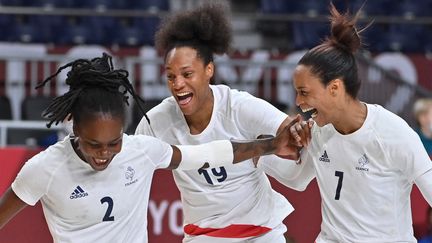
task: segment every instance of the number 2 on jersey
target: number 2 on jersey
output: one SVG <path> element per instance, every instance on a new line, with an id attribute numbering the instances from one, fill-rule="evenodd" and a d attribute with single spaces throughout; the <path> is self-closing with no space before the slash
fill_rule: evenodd
<path id="1" fill-rule="evenodd" d="M 219 172 L 216 168 L 212 168 L 211 171 L 213 175 L 214 176 L 215 176 L 217 181 L 219 182 L 223 182 L 227 178 L 227 174 L 225 168 L 223 167 L 219 167 Z M 208 184 L 214 185 L 214 184 L 210 175 L 206 169 L 200 169 L 199 168 L 198 173 L 203 175 L 206 180 Z"/>
<path id="2" fill-rule="evenodd" d="M 343 175 L 344 173 L 340 171 L 335 171 L 335 176 L 338 177 L 338 182 L 336 190 L 335 199 L 335 200 L 339 200 L 340 198 L 340 194 L 342 187 L 343 179 Z"/>
<path id="3" fill-rule="evenodd" d="M 114 205 L 112 198 L 107 196 L 108 197 L 104 197 L 100 200 L 101 204 L 107 203 L 108 205 L 108 207 L 106 211 L 102 221 L 114 221 L 114 216 L 111 216 L 111 215 L 113 208 L 113 203 Z"/>

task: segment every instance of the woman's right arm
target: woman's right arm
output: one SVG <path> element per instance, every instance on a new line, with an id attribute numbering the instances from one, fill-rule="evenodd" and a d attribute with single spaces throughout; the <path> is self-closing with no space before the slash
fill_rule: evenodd
<path id="1" fill-rule="evenodd" d="M 18 197 L 16 195 L 10 187 L 9 187 L 7 191 L 4 193 L 0 199 L 0 229 L 11 219 L 19 212 L 28 205 L 24 202 Z"/>

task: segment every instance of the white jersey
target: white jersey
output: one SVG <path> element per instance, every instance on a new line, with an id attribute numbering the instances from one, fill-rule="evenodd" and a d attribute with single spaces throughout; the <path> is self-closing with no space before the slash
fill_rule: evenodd
<path id="1" fill-rule="evenodd" d="M 55 242 L 80 242 L 84 243 L 107 242 L 111 243 L 126 242 L 147 243 L 147 208 L 152 177 L 155 169 L 168 167 L 172 156 L 172 149 L 170 145 L 151 137 L 145 136 L 130 136 L 124 135 L 121 152 L 116 155 L 106 169 L 102 171 L 95 171 L 85 162 L 80 159 L 75 152 L 68 137 L 35 156 L 25 163 L 12 185 L 12 189 L 19 198 L 29 205 L 33 205 L 40 199 L 49 229 Z"/>
<path id="2" fill-rule="evenodd" d="M 180 191 L 184 215 L 184 229 L 186 234 L 193 235 L 207 234 L 216 237 L 228 236 L 232 238 L 238 238 L 260 235 L 281 224 L 284 218 L 294 210 L 285 197 L 273 190 L 262 168 L 255 168 L 251 160 L 233 165 L 204 169 L 184 171 L 173 171 L 176 183 Z M 170 97 L 148 112 L 151 124 L 151 129 L 146 120 L 142 119 L 137 129 L 137 133 L 151 135 L 173 144 L 194 145 L 221 139 L 253 139 L 262 134 L 274 134 L 287 115 L 273 107 L 267 102 L 244 92 L 233 90 L 224 85 L 210 85 L 214 98 L 214 105 L 211 119 L 205 130 L 200 134 L 192 135 L 184 117 L 174 98 Z"/>
<path id="3" fill-rule="evenodd" d="M 330 124 L 322 127 L 314 126 L 312 132 L 312 142 L 302 155 L 303 163 L 309 163 L 313 164 L 322 199 L 322 219 L 321 232 L 315 242 L 373 242 L 377 243 L 390 242 L 416 242 L 413 233 L 410 200 L 410 194 L 414 180 L 427 171 L 432 168 L 432 164 L 417 134 L 399 117 L 378 105 L 367 104 L 367 117 L 361 128 L 352 134 L 342 135 Z"/>

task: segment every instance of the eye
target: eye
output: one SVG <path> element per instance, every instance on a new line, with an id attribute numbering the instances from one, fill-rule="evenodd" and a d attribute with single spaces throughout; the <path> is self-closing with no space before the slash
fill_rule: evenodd
<path id="1" fill-rule="evenodd" d="M 170 82 L 174 82 L 172 81 L 176 78 L 175 77 L 174 75 L 167 75 L 167 80 Z"/>
<path id="2" fill-rule="evenodd" d="M 101 145 L 97 143 L 87 142 L 86 142 L 91 148 L 96 149 L 97 149 L 101 147 Z"/>
<path id="3" fill-rule="evenodd" d="M 182 75 L 186 78 L 190 78 L 192 76 L 193 72 L 186 72 Z"/>
<path id="4" fill-rule="evenodd" d="M 297 91 L 298 95 L 303 96 L 307 96 L 308 94 L 308 92 L 304 90 L 299 90 Z"/>
<path id="5" fill-rule="evenodd" d="M 120 143 L 121 145 L 122 140 L 121 140 L 108 144 L 109 147 L 115 147 L 119 145 Z"/>

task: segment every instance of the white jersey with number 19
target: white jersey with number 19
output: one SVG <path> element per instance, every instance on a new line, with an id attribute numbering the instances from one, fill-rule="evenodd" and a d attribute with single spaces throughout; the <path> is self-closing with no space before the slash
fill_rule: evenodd
<path id="1" fill-rule="evenodd" d="M 250 161 L 228 166 L 204 169 L 184 171 L 173 171 L 176 183 L 180 191 L 185 218 L 184 229 L 188 237 L 201 236 L 205 235 L 214 237 L 229 238 L 228 242 L 236 242 L 234 238 L 242 239 L 259 236 L 281 225 L 284 218 L 294 210 L 285 197 L 273 190 L 267 177 L 262 167 L 256 168 L 253 163 Z M 170 143 L 175 144 L 192 145 L 205 143 L 213 140 L 234 138 L 235 139 L 253 139 L 262 134 L 274 134 L 287 115 L 273 107 L 267 102 L 244 92 L 233 90 L 224 85 L 210 85 L 214 98 L 214 106 L 211 121 L 201 134 L 191 134 L 183 114 L 173 97 L 168 98 L 147 113 L 151 122 L 151 129 L 144 118 L 137 129 L 137 133 L 151 135 Z"/>

